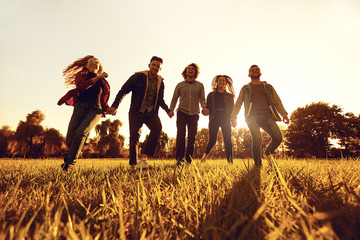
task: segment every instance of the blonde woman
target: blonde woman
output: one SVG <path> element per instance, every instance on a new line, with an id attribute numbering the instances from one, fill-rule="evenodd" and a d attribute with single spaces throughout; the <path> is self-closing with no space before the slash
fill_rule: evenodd
<path id="1" fill-rule="evenodd" d="M 217 136 L 220 126 L 221 128 L 224 140 L 226 153 L 228 162 L 231 163 L 233 162 L 233 154 L 232 149 L 231 130 L 230 117 L 233 109 L 235 96 L 233 86 L 233 81 L 229 76 L 225 75 L 216 75 L 212 82 L 213 91 L 207 95 L 207 108 L 209 112 L 209 139 L 207 147 L 204 155 L 201 160 L 205 161 L 214 145 L 216 144 Z"/>
<path id="2" fill-rule="evenodd" d="M 62 72 L 65 79 L 65 84 L 69 86 L 75 86 L 75 89 L 71 90 L 63 97 L 59 100 L 58 105 L 64 104 L 74 106 L 73 114 L 70 120 L 66 137 L 66 143 L 69 149 L 68 154 L 64 157 L 64 162 L 61 166 L 64 171 L 67 171 L 69 167 L 74 165 L 82 150 L 86 139 L 91 131 L 100 120 L 101 116 L 105 116 L 105 112 L 109 108 L 108 103 L 110 92 L 110 87 L 108 83 L 105 79 L 109 75 L 103 71 L 103 67 L 98 59 L 91 55 L 89 55 L 75 61 L 71 64 Z"/>

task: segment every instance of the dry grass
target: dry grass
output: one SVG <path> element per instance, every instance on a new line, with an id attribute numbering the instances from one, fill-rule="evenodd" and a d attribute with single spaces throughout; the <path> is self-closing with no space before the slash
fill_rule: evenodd
<path id="1" fill-rule="evenodd" d="M 227 164 L 226 160 L 214 160 L 203 163 L 195 160 L 193 165 L 176 168 L 175 161 L 151 160 L 152 169 L 144 171 L 131 171 L 126 160 L 110 160 L 106 159 L 88 160 L 80 159 L 75 169 L 65 174 L 59 168 L 61 160 L 0 160 L 0 239 L 179 239 L 360 239 L 360 167 L 358 159 L 333 161 L 321 160 L 299 160 L 287 159 L 265 162 L 262 169 L 254 168 L 251 160 L 236 159 L 234 164 Z"/>

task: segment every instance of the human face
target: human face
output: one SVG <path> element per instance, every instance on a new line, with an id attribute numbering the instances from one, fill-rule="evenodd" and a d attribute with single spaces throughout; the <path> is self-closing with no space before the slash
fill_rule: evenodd
<path id="1" fill-rule="evenodd" d="M 249 71 L 249 77 L 254 78 L 259 78 L 261 76 L 261 72 L 259 67 L 257 66 L 252 67 Z"/>
<path id="2" fill-rule="evenodd" d="M 100 63 L 98 59 L 94 58 L 90 58 L 87 63 L 86 67 L 89 71 L 94 73 L 98 71 Z"/>
<path id="3" fill-rule="evenodd" d="M 225 77 L 219 77 L 217 80 L 217 89 L 221 91 L 224 91 L 226 89 L 227 81 Z"/>
<path id="4" fill-rule="evenodd" d="M 161 62 L 157 61 L 158 60 L 154 60 L 150 62 L 149 67 L 149 71 L 151 76 L 153 77 L 157 75 L 157 74 L 161 69 Z"/>
<path id="5" fill-rule="evenodd" d="M 193 66 L 188 66 L 186 70 L 186 76 L 191 78 L 195 78 L 194 77 L 196 73 L 195 67 Z"/>

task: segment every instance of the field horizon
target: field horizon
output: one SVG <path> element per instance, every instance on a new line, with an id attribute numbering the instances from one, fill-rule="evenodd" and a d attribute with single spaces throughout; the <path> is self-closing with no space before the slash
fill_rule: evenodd
<path id="1" fill-rule="evenodd" d="M 360 172 L 359 159 L 326 160 L 302 159 L 268 159 L 261 168 L 253 167 L 253 159 L 234 159 L 234 164 L 228 164 L 226 160 L 207 160 L 204 164 L 196 159 L 192 164 L 177 168 L 175 160 L 150 160 L 151 169 L 132 171 L 128 165 L 128 159 L 79 159 L 75 169 L 65 173 L 60 169 L 61 159 L 0 159 L 0 239 L 187 239 L 360 239 Z"/>

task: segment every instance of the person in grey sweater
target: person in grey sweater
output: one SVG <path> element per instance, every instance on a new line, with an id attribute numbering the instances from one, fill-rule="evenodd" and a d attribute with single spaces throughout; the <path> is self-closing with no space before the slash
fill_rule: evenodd
<path id="1" fill-rule="evenodd" d="M 170 106 L 170 111 L 169 116 L 174 114 L 174 110 L 178 99 L 180 98 L 179 105 L 177 111 L 177 119 L 176 123 L 177 127 L 176 146 L 176 155 L 177 165 L 180 166 L 184 163 L 184 156 L 187 163 L 190 164 L 193 158 L 195 142 L 195 136 L 196 138 L 200 110 L 199 105 L 203 108 L 203 113 L 208 113 L 205 100 L 205 92 L 203 84 L 196 80 L 199 74 L 199 68 L 197 64 L 191 63 L 186 67 L 182 73 L 185 81 L 178 83 L 175 89 Z M 185 156 L 185 146 L 186 126 L 188 129 L 188 138 L 186 152 Z"/>

